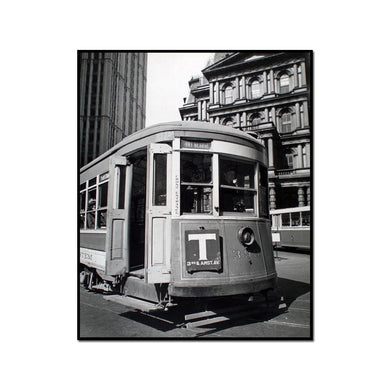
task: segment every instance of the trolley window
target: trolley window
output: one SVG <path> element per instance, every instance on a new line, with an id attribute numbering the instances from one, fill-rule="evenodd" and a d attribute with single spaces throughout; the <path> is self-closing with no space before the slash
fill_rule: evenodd
<path id="1" fill-rule="evenodd" d="M 184 153 L 182 151 L 181 156 L 181 211 L 183 214 L 190 213 L 212 213 L 212 154 L 206 154 Z"/>
<path id="2" fill-rule="evenodd" d="M 80 229 L 84 229 L 85 227 L 85 220 L 86 202 L 86 190 L 80 192 Z M 83 187 L 85 189 L 85 183 Z"/>
<path id="3" fill-rule="evenodd" d="M 114 208 L 120 209 L 124 209 L 125 205 L 125 199 L 126 179 L 126 166 L 118 166 L 116 167 L 117 173 L 117 180 L 119 180 L 118 192 L 117 197 L 114 204 Z"/>
<path id="4" fill-rule="evenodd" d="M 283 213 L 285 214 L 281 214 L 282 220 L 282 226 L 286 226 L 289 227 L 290 225 L 290 213 Z"/>
<path id="5" fill-rule="evenodd" d="M 95 229 L 95 214 L 96 206 L 96 187 L 92 189 L 88 190 L 88 194 L 87 215 L 87 229 Z"/>
<path id="6" fill-rule="evenodd" d="M 304 211 L 300 214 L 302 214 L 302 226 L 310 226 L 310 212 L 308 211 Z"/>
<path id="7" fill-rule="evenodd" d="M 255 213 L 255 201 L 256 195 L 255 180 L 256 164 L 223 157 L 220 157 L 220 207 L 222 212 Z"/>
<path id="8" fill-rule="evenodd" d="M 300 213 L 301 212 L 294 212 L 292 213 L 291 214 L 291 220 L 292 226 L 301 226 Z"/>
<path id="9" fill-rule="evenodd" d="M 106 228 L 108 192 L 108 173 L 101 175 L 97 178 L 90 179 L 87 183 L 83 183 L 80 187 L 81 188 L 80 195 L 80 229 L 95 229 Z"/>
<path id="10" fill-rule="evenodd" d="M 268 171 L 266 167 L 261 165 L 260 166 L 259 170 L 260 174 L 260 186 L 259 188 L 260 192 L 259 196 L 260 198 L 260 202 L 259 211 L 260 217 L 264 217 L 268 218 L 269 216 L 268 194 Z"/>
<path id="11" fill-rule="evenodd" d="M 310 226 L 310 211 L 298 211 L 294 212 L 285 212 L 281 214 L 282 226 L 283 227 L 295 227 Z"/>
<path id="12" fill-rule="evenodd" d="M 153 205 L 158 206 L 166 206 L 167 194 L 167 154 L 154 154 L 154 186 L 153 201 Z"/>
<path id="13" fill-rule="evenodd" d="M 97 227 L 100 228 L 106 228 L 107 224 L 107 209 L 108 187 L 108 182 L 106 182 L 98 186 L 99 190 L 99 197 L 98 195 L 99 202 L 97 212 Z"/>

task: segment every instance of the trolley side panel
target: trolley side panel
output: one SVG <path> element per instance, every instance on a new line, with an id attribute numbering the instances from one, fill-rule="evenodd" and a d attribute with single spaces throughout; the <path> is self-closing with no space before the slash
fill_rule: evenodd
<path id="1" fill-rule="evenodd" d="M 106 233 L 97 233 L 93 232 L 85 233 L 81 232 L 80 235 L 80 247 L 92 249 L 101 251 L 105 251 L 106 235 Z"/>
<path id="2" fill-rule="evenodd" d="M 302 248 L 310 248 L 310 230 L 293 229 L 291 230 L 280 230 L 280 241 L 277 246 L 293 247 Z"/>
<path id="3" fill-rule="evenodd" d="M 106 254 L 105 250 L 106 234 L 104 233 L 100 233 L 90 232 L 86 233 L 80 232 L 80 263 L 92 268 L 105 272 Z"/>

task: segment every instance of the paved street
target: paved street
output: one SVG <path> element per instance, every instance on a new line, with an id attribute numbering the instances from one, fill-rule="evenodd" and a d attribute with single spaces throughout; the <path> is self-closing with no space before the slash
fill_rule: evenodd
<path id="1" fill-rule="evenodd" d="M 279 293 L 283 296 L 282 301 L 276 300 L 276 295 L 268 305 L 258 296 L 258 310 L 240 318 L 233 318 L 223 322 L 196 329 L 180 327 L 176 325 L 183 322 L 185 308 L 175 308 L 166 313 L 146 315 L 128 307 L 106 300 L 102 294 L 96 293 L 80 288 L 80 338 L 215 338 L 310 338 L 310 256 L 306 254 L 281 251 L 275 251 Z"/>

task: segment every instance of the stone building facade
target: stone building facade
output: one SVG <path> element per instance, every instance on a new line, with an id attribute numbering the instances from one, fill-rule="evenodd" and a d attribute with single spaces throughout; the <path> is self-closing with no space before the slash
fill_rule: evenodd
<path id="1" fill-rule="evenodd" d="M 147 53 L 129 52 L 87 52 L 79 51 L 78 56 L 79 86 L 79 125 L 80 149 L 79 158 L 80 166 L 85 165 L 130 134 L 145 126 Z"/>
<path id="2" fill-rule="evenodd" d="M 202 70 L 202 76 L 194 77 L 189 81 L 190 93 L 183 106 L 179 109 L 182 120 L 206 121 L 230 126 L 250 133 L 260 139 L 266 147 L 269 161 L 269 200 L 271 209 L 311 205 L 311 97 L 311 71 L 312 53 L 308 51 L 285 52 L 237 52 L 224 54 L 222 59 L 215 61 Z M 217 58 L 221 57 L 220 52 Z"/>

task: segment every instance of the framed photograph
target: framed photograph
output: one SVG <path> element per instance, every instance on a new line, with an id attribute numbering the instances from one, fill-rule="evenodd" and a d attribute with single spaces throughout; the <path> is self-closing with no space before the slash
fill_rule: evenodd
<path id="1" fill-rule="evenodd" d="M 309 50 L 190 52 L 78 51 L 78 147 L 79 151 L 78 236 L 78 340 L 126 339 L 185 340 L 313 340 L 313 190 L 312 181 L 313 153 L 313 52 Z"/>

